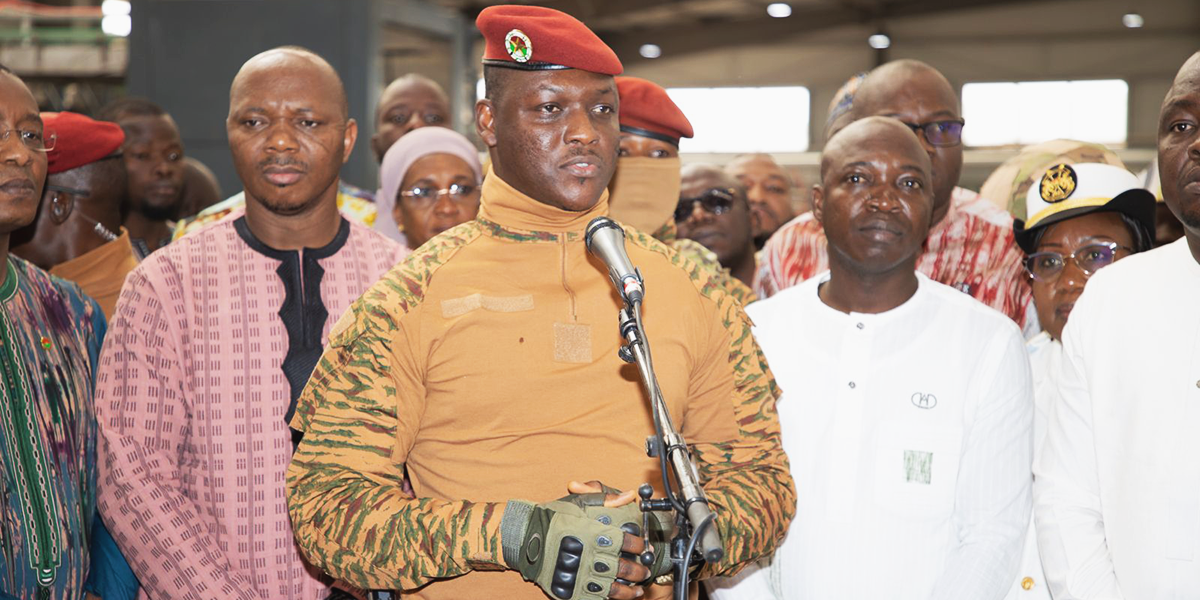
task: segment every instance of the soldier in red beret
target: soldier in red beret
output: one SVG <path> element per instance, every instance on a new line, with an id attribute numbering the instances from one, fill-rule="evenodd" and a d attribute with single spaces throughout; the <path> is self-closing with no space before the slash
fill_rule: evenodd
<path id="1" fill-rule="evenodd" d="M 125 277 L 138 263 L 128 232 L 121 227 L 121 205 L 127 191 L 126 174 L 120 151 L 125 138 L 122 128 L 114 123 L 97 121 L 75 112 L 43 113 L 44 126 L 56 133 L 57 144 L 48 153 L 48 174 L 39 211 L 33 224 L 15 234 L 13 252 L 55 275 L 76 283 L 99 304 L 107 317 L 111 317 Z"/>
<path id="2" fill-rule="evenodd" d="M 622 223 L 648 232 L 699 266 L 708 270 L 717 283 L 744 305 L 753 302 L 756 298 L 749 285 L 734 277 L 715 252 L 695 240 L 680 236 L 675 215 L 681 187 L 680 139 L 693 137 L 694 131 L 687 118 L 662 87 L 650 81 L 634 77 L 616 77 L 620 101 L 620 151 L 617 171 L 609 187 L 610 216 Z"/>
<path id="3" fill-rule="evenodd" d="M 655 558 L 649 568 L 621 555 L 643 551 L 643 541 L 621 526 L 642 523 L 634 491 L 641 483 L 661 484 L 658 460 L 645 456 L 645 440 L 654 430 L 644 390 L 617 354 L 623 340 L 615 323 L 620 304 L 604 266 L 586 251 L 583 234 L 590 220 L 608 213 L 607 187 L 617 164 L 619 145 L 617 74 L 623 69 L 618 59 L 586 26 L 562 12 L 531 6 L 494 6 L 483 10 L 476 23 L 487 41 L 484 57 L 485 98 L 476 103 L 476 130 L 490 151 L 491 171 L 484 180 L 478 217 L 430 239 L 362 296 L 339 321 L 303 395 L 292 425 L 305 433 L 288 471 L 289 507 L 297 542 L 313 563 L 363 589 L 402 589 L 407 599 L 589 600 L 663 595 L 664 587 L 644 588 L 650 577 L 670 572 L 660 537 L 651 538 Z M 774 551 L 794 511 L 795 498 L 775 412 L 776 387 L 739 304 L 706 274 L 646 233 L 626 227 L 628 256 L 647 279 L 644 319 L 654 341 L 657 376 L 674 419 L 690 444 L 724 544 L 725 557 L 697 574 L 733 573 Z M 416 498 L 402 491 L 406 467 Z"/>

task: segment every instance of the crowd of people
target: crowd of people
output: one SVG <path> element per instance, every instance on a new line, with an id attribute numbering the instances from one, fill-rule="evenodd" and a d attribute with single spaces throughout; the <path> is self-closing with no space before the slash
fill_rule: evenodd
<path id="1" fill-rule="evenodd" d="M 850 77 L 830 107 L 818 179 L 808 196 L 770 155 L 748 154 L 723 165 L 680 163 L 679 140 L 702 135 L 657 83 L 625 75 L 617 55 L 581 22 L 555 10 L 524 5 L 488 7 L 479 15 L 486 94 L 474 108 L 476 142 L 452 129 L 449 98 L 434 80 L 411 74 L 389 84 L 380 97 L 369 145 L 381 169 L 377 192 L 365 191 L 338 178 L 359 140 L 342 81 L 327 61 L 300 46 L 278 47 L 249 58 L 231 80 L 226 134 L 242 191 L 224 200 L 212 171 L 186 156 L 182 134 L 167 110 L 144 98 L 123 98 L 93 116 L 41 112 L 22 79 L 0 66 L 0 460 L 3 464 L 0 599 L 364 599 L 392 594 L 415 598 L 667 598 L 672 584 L 667 515 L 644 517 L 635 491 L 646 482 L 663 495 L 659 461 L 645 452 L 655 424 L 640 377 L 621 357 L 620 296 L 584 240 L 589 221 L 608 215 L 623 225 L 628 256 L 646 282 L 644 318 L 666 407 L 687 442 L 722 541 L 723 558 L 694 565 L 692 593 L 715 599 L 1088 600 L 1200 598 L 1200 325 L 1188 293 L 1200 290 L 1200 52 L 1186 59 L 1160 108 L 1156 185 L 1132 174 L 1107 147 L 1060 139 L 1024 149 L 975 192 L 959 187 L 964 123 L 957 91 L 933 65 L 902 59 Z"/>

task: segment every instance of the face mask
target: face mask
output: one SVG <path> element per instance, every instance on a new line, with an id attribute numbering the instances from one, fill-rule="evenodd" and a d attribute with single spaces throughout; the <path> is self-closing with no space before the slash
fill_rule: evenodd
<path id="1" fill-rule="evenodd" d="M 609 187 L 609 217 L 647 233 L 653 233 L 671 219 L 678 203 L 681 184 L 680 171 L 681 163 L 679 158 L 622 157 L 618 159 L 618 167 Z"/>

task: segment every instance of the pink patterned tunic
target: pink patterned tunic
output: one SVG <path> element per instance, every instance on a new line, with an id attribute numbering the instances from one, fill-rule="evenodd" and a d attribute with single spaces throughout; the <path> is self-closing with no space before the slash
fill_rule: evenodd
<path id="1" fill-rule="evenodd" d="M 293 451 L 293 435 L 284 419 L 314 366 L 333 323 L 356 298 L 407 254 L 407 249 L 364 226 L 343 221 L 337 237 L 326 247 L 299 252 L 273 250 L 252 236 L 240 210 L 222 221 L 157 251 L 129 275 L 118 303 L 99 366 L 95 401 L 99 427 L 99 508 L 143 586 L 143 597 L 198 600 L 296 599 L 313 600 L 327 596 L 331 581 L 303 560 L 294 544 L 285 497 L 285 473 Z"/>
<path id="2" fill-rule="evenodd" d="M 1038 330 L 1030 287 L 1022 265 L 1024 254 L 1014 242 L 1011 216 L 970 190 L 954 188 L 949 213 L 930 230 L 923 255 L 918 260 L 916 269 L 934 280 L 958 289 L 1010 317 L 1025 330 L 1027 337 Z M 828 269 L 827 241 L 822 227 L 809 212 L 794 219 L 779 229 L 763 248 L 755 289 L 760 298 L 765 298 L 808 279 Z"/>

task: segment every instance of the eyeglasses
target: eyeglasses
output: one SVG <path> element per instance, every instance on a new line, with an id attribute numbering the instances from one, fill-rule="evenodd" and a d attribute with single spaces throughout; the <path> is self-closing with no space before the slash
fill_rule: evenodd
<path id="1" fill-rule="evenodd" d="M 1066 256 L 1057 252 L 1043 252 L 1035 253 L 1026 258 L 1025 267 L 1027 271 L 1034 279 L 1044 283 L 1050 283 L 1056 280 L 1060 276 L 1066 265 L 1066 259 L 1071 259 L 1080 269 L 1085 277 L 1089 277 L 1100 269 L 1109 265 L 1115 261 L 1117 251 L 1132 253 L 1132 249 L 1113 242 L 1099 242 L 1083 246 Z"/>
<path id="2" fill-rule="evenodd" d="M 29 150 L 40 152 L 48 152 L 54 149 L 56 141 L 56 135 L 53 133 L 45 133 L 32 129 L 25 129 L 11 128 L 3 131 L 0 135 L 0 145 L 5 144 L 13 132 L 17 132 L 20 140 Z"/>
<path id="3" fill-rule="evenodd" d="M 439 189 L 429 186 L 417 186 L 405 191 L 401 191 L 399 195 L 409 199 L 410 203 L 419 206 L 426 206 L 434 204 L 442 195 L 447 195 L 453 203 L 461 203 L 475 199 L 475 195 L 478 190 L 477 186 L 455 183 L 444 189 Z"/>
<path id="4" fill-rule="evenodd" d="M 955 120 L 945 120 L 933 121 L 920 124 L 903 123 L 916 134 L 923 133 L 926 140 L 934 146 L 954 146 L 960 144 L 962 131 L 965 121 L 961 119 Z"/>
<path id="5" fill-rule="evenodd" d="M 675 222 L 684 222 L 693 214 L 695 204 L 700 203 L 704 210 L 713 215 L 719 215 L 729 211 L 732 207 L 735 199 L 735 192 L 731 189 L 714 188 L 709 190 L 699 197 L 681 199 L 677 205 L 674 215 Z"/>

